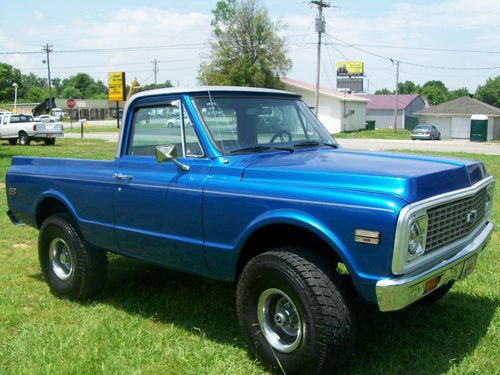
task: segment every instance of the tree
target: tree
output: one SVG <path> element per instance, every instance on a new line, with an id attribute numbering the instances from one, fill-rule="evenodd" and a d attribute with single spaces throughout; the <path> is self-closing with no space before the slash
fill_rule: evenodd
<path id="1" fill-rule="evenodd" d="M 471 95 L 467 88 L 465 87 L 450 91 L 448 95 L 448 100 L 453 100 L 462 97 Z"/>
<path id="2" fill-rule="evenodd" d="M 437 80 L 433 80 L 425 83 L 421 88 L 418 93 L 421 95 L 426 96 L 428 100 L 431 105 L 437 105 L 442 103 L 448 100 L 448 89 L 442 81 Z"/>
<path id="3" fill-rule="evenodd" d="M 495 78 L 489 78 L 484 85 L 480 85 L 477 89 L 475 95 L 476 99 L 486 103 L 500 108 L 500 75 Z"/>
<path id="4" fill-rule="evenodd" d="M 17 69 L 10 65 L 5 63 L 0 63 L 0 102 L 14 102 L 14 89 L 13 85 L 15 82 L 18 86 L 18 90 L 22 90 L 22 75 L 19 69 Z"/>
<path id="5" fill-rule="evenodd" d="M 413 82 L 411 81 L 406 81 L 402 83 L 399 83 L 398 88 L 398 92 L 401 94 L 417 94 L 420 87 Z"/>
<path id="6" fill-rule="evenodd" d="M 283 87 L 280 77 L 284 76 L 291 66 L 291 61 L 287 58 L 284 40 L 276 35 L 282 27 L 271 20 L 266 9 L 259 6 L 258 0 L 226 0 L 218 2 L 213 12 L 214 17 L 211 23 L 216 40 L 211 43 L 211 63 L 201 63 L 198 79 L 202 84 L 249 86 L 279 88 Z"/>
<path id="7" fill-rule="evenodd" d="M 389 88 L 384 88 L 382 89 L 376 90 L 374 94 L 375 95 L 387 95 L 394 94 L 394 91 L 387 89 Z"/>
<path id="8" fill-rule="evenodd" d="M 89 75 L 85 73 L 78 73 L 63 80 L 62 79 L 61 90 L 61 96 L 65 98 L 70 98 L 80 99 L 84 98 L 91 99 L 102 99 L 107 98 L 108 89 L 102 81 L 96 81 Z"/>

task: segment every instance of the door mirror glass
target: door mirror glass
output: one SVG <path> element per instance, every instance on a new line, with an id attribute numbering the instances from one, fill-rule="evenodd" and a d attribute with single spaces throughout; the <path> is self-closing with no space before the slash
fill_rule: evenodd
<path id="1" fill-rule="evenodd" d="M 183 171 L 189 171 L 190 167 L 182 163 L 177 160 L 177 150 L 175 145 L 161 145 L 155 147 L 155 151 L 156 159 L 158 163 L 169 162 L 173 162 L 177 167 Z"/>

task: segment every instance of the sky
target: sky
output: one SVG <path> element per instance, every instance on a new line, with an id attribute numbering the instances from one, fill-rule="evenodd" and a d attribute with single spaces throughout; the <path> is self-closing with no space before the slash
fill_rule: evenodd
<path id="1" fill-rule="evenodd" d="M 154 80 L 152 60 L 158 59 L 158 82 L 169 80 L 175 85 L 196 86 L 199 64 L 208 61 L 210 51 L 207 43 L 213 36 L 210 25 L 211 13 L 217 0 L 197 1 L 150 0 L 146 2 L 125 0 L 87 0 L 83 1 L 23 0 L 2 3 L 3 16 L 0 25 L 0 61 L 13 65 L 25 73 L 33 72 L 45 78 L 47 71 L 43 53 L 13 54 L 9 52 L 39 52 L 45 43 L 51 44 L 54 51 L 50 56 L 52 77 L 64 78 L 79 72 L 85 72 L 105 82 L 109 71 L 125 71 L 128 83 L 135 77 L 142 84 L 151 84 Z M 386 87 L 394 89 L 396 68 L 388 59 L 400 60 L 400 81 L 410 80 L 420 84 L 430 80 L 441 80 L 451 89 L 466 87 L 472 92 L 489 78 L 500 75 L 500 0 L 478 0 L 360 1 L 336 0 L 331 2 L 332 7 L 325 10 L 326 30 L 323 41 L 321 65 L 321 87 L 335 88 L 335 62 L 360 60 L 365 62 L 365 72 L 370 92 Z M 315 84 L 317 36 L 314 31 L 314 19 L 318 10 L 304 0 L 260 0 L 273 20 L 283 26 L 280 33 L 286 40 L 289 56 L 294 64 L 287 77 Z M 84 51 L 90 49 L 103 49 L 143 46 L 142 50 L 120 51 Z M 447 69 L 429 68 L 433 66 Z"/>

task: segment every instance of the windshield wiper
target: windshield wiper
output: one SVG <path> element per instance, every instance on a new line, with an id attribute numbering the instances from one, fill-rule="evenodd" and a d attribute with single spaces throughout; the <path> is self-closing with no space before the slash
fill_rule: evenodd
<path id="1" fill-rule="evenodd" d="M 328 146 L 336 149 L 339 146 L 336 144 L 330 143 L 317 141 L 309 140 L 308 141 L 298 142 L 293 144 L 293 147 L 299 147 L 318 146 Z"/>
<path id="2" fill-rule="evenodd" d="M 290 147 L 281 147 L 269 146 L 255 145 L 257 146 L 253 146 L 245 147 L 233 150 L 230 151 L 231 154 L 235 153 L 248 152 L 262 152 L 266 151 L 275 150 L 288 151 L 293 153 L 294 149 Z"/>

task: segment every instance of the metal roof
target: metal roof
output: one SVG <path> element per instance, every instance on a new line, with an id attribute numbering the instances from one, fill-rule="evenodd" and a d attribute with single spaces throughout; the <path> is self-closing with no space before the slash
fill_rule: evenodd
<path id="1" fill-rule="evenodd" d="M 378 94 L 376 95 L 363 95 L 364 98 L 370 100 L 367 106 L 367 109 L 394 109 L 395 103 L 395 94 Z M 420 95 L 414 94 L 398 94 L 398 103 L 397 110 L 403 110 Z"/>
<path id="2" fill-rule="evenodd" d="M 471 115 L 478 114 L 494 116 L 500 116 L 500 108 L 498 108 L 482 102 L 476 99 L 473 99 L 467 96 L 464 96 L 429 108 L 419 112 L 416 114 L 453 115 Z"/>
<path id="3" fill-rule="evenodd" d="M 354 95 L 339 91 L 322 87 L 320 87 L 320 94 L 327 96 L 333 97 L 342 101 L 350 101 L 365 102 L 369 101 L 362 96 Z M 308 91 L 315 92 L 316 88 L 315 85 L 299 81 L 288 78 L 282 78 L 281 81 L 287 85 L 293 88 L 294 87 L 303 89 Z"/>
<path id="4" fill-rule="evenodd" d="M 173 94 L 196 93 L 211 93 L 230 92 L 253 93 L 265 93 L 269 94 L 292 95 L 298 95 L 287 91 L 263 88 L 248 87 L 232 86 L 198 86 L 196 87 L 180 88 L 176 87 L 172 88 L 166 88 L 151 90 L 144 91 L 134 94 L 130 99 L 130 101 L 140 97 L 156 95 Z"/>

